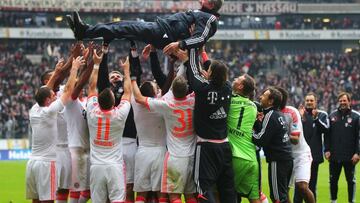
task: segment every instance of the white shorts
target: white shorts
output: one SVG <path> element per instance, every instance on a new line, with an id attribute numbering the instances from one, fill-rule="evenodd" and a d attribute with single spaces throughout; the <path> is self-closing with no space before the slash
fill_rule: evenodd
<path id="1" fill-rule="evenodd" d="M 72 171 L 71 154 L 68 147 L 57 147 L 56 158 L 56 162 L 57 182 L 57 187 L 60 189 L 70 189 L 71 185 L 72 177 Z"/>
<path id="2" fill-rule="evenodd" d="M 175 193 L 180 194 L 184 193 L 186 194 L 195 193 L 196 191 L 195 183 L 193 179 L 194 156 L 184 157 L 176 157 L 169 154 L 167 151 L 164 160 L 162 177 L 161 186 L 161 193 Z"/>
<path id="3" fill-rule="evenodd" d="M 291 185 L 298 182 L 305 182 L 309 183 L 311 174 L 311 170 L 312 158 L 311 154 L 304 154 L 303 156 L 295 157 L 293 162 L 294 164 L 292 175 L 290 182 Z"/>
<path id="4" fill-rule="evenodd" d="M 72 164 L 72 181 L 70 189 L 74 191 L 82 191 L 89 190 L 90 188 L 89 174 L 90 170 L 90 162 L 89 151 L 85 150 L 82 148 L 77 148 L 73 147 L 75 148 L 70 148 Z"/>
<path id="5" fill-rule="evenodd" d="M 125 171 L 124 164 L 113 164 L 111 165 L 92 165 L 90 169 L 91 194 L 91 198 L 92 202 L 107 202 L 108 197 L 111 202 L 125 202 L 126 194 Z"/>
<path id="6" fill-rule="evenodd" d="M 56 194 L 57 185 L 56 180 L 56 161 L 51 161 L 31 160 L 31 159 L 27 162 L 26 175 L 26 199 L 37 199 L 41 201 L 51 200 L 55 200 Z"/>
<path id="7" fill-rule="evenodd" d="M 135 158 L 135 163 L 134 186 L 133 190 L 136 192 L 156 191 L 160 191 L 161 183 L 161 179 L 162 169 L 164 158 L 166 151 L 166 147 L 139 147 L 136 153 Z"/>
<path id="8" fill-rule="evenodd" d="M 123 157 L 125 162 L 126 170 L 126 182 L 127 184 L 132 183 L 134 183 L 135 157 L 135 155 L 137 150 L 137 146 L 136 139 L 130 138 L 125 137 L 124 139 L 123 137 Z"/>

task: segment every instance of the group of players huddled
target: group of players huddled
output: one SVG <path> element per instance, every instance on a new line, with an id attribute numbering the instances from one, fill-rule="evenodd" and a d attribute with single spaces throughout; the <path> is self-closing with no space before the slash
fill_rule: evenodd
<path id="1" fill-rule="evenodd" d="M 161 202 L 180 203 L 182 193 L 186 203 L 206 202 L 239 203 L 243 196 L 253 203 L 268 201 L 261 191 L 261 180 L 259 150 L 263 148 L 268 166 L 270 197 L 273 202 L 287 202 L 291 178 L 295 184 L 295 202 L 315 202 L 317 168 L 313 169 L 313 156 L 320 151 L 311 147 L 322 143 L 322 134 L 327 133 L 325 158 L 332 160 L 337 168 L 344 166 L 353 177 L 355 165 L 359 160 L 359 114 L 350 108 L 350 94 L 344 93 L 339 96 L 339 114 L 330 115 L 330 122 L 326 113 L 316 110 L 316 95 L 309 93 L 305 108 L 298 109 L 286 105 L 287 91 L 280 87 L 268 87 L 260 97 L 260 103 L 254 102 L 256 86 L 254 79 L 246 74 L 237 77 L 231 84 L 228 80 L 228 68 L 220 61 L 209 59 L 204 48 L 205 43 L 216 31 L 219 13 L 223 0 L 200 0 L 201 9 L 174 14 L 164 19 L 159 18 L 154 22 L 117 22 L 92 26 L 83 23 L 77 12 L 66 18 L 78 41 L 73 47 L 67 60 L 59 60 L 54 70 L 45 72 L 41 78 L 43 83 L 35 95 L 36 104 L 30 109 L 30 122 L 32 130 L 32 155 L 27 165 L 26 178 L 26 196 L 34 202 L 75 202 L 86 202 L 91 197 L 93 203 L 111 202 L 116 203 L 124 202 L 129 203 Z M 120 63 L 121 70 L 109 72 L 107 63 L 109 43 L 116 38 L 128 38 L 131 43 L 128 58 Z M 137 48 L 133 40 L 140 40 L 149 44 L 142 51 L 142 57 L 151 61 L 151 70 L 155 80 L 141 82 L 142 71 Z M 162 49 L 169 59 L 167 76 L 162 71 L 156 49 Z M 103 46 L 90 43 L 85 47 L 81 40 L 103 37 Z M 348 134 L 345 139 L 330 127 L 333 123 L 335 127 L 345 119 L 342 134 Z M 330 166 L 330 173 L 337 173 L 332 183 L 335 191 L 331 198 L 336 201 L 338 172 L 332 171 Z M 304 135 L 303 127 L 310 119 L 312 123 L 309 127 L 317 130 Z M 343 164 L 342 155 L 351 162 L 353 167 Z M 353 202 L 353 190 L 349 197 L 349 202 Z M 83 89 L 88 82 L 86 97 Z M 321 163 L 322 153 L 320 146 L 321 159 L 315 163 Z M 61 84 L 67 78 L 66 85 Z M 345 144 L 338 147 L 340 141 Z"/>

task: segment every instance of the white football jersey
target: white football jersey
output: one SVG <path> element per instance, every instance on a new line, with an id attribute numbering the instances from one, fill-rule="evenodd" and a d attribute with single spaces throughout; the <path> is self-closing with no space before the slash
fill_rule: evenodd
<path id="1" fill-rule="evenodd" d="M 134 114 L 134 119 L 136 127 L 138 140 L 139 142 L 139 146 L 149 147 L 166 146 L 166 134 L 165 123 L 164 119 L 162 115 L 156 112 L 149 111 L 147 108 L 142 105 L 137 103 L 132 96 L 131 104 L 133 108 Z"/>
<path id="2" fill-rule="evenodd" d="M 56 161 L 56 148 L 58 131 L 57 126 L 57 119 L 59 111 L 63 110 L 64 106 L 59 98 L 53 102 L 47 107 L 40 107 L 37 103 L 31 108 L 29 113 L 30 123 L 32 130 L 32 153 L 30 159 L 34 159 L 48 161 Z"/>
<path id="3" fill-rule="evenodd" d="M 58 113 L 57 124 L 58 131 L 57 144 L 68 144 L 68 138 L 67 125 L 64 112 L 65 112 L 65 108 L 64 110 Z M 59 98 L 60 98 L 63 93 L 64 85 L 62 85 L 61 87 L 60 85 L 60 89 L 56 94 L 58 99 Z"/>
<path id="4" fill-rule="evenodd" d="M 292 118 L 292 123 L 290 127 L 291 132 L 291 135 L 298 135 L 299 137 L 299 143 L 297 144 L 291 144 L 292 147 L 293 157 L 296 158 L 300 156 L 304 155 L 308 156 L 310 154 L 311 156 L 311 150 L 306 141 L 304 137 L 303 129 L 300 112 L 295 108 L 291 106 L 287 106 L 281 111 L 285 114 Z"/>
<path id="5" fill-rule="evenodd" d="M 85 99 L 81 101 L 80 99 L 70 101 L 66 106 L 65 109 L 65 118 L 67 123 L 67 127 L 68 137 L 69 147 L 80 147 L 85 149 L 89 149 L 89 132 L 86 119 L 86 99 Z"/>
<path id="6" fill-rule="evenodd" d="M 126 100 L 122 100 L 118 106 L 112 109 L 107 111 L 101 110 L 99 105 L 97 96 L 93 96 L 88 99 L 87 107 L 87 117 L 90 135 L 90 160 L 91 164 L 119 164 L 123 163 L 122 146 L 122 138 L 126 120 L 130 110 L 130 102 Z"/>
<path id="7" fill-rule="evenodd" d="M 147 98 L 147 107 L 150 111 L 154 111 L 159 113 L 163 115 L 164 117 L 167 135 L 167 145 L 169 153 L 174 156 L 184 157 L 194 155 L 195 148 L 196 142 L 196 138 L 195 133 L 193 127 L 193 113 L 195 101 L 195 94 L 193 93 L 188 95 L 183 99 L 179 100 L 174 97 L 170 90 L 162 99 Z"/>

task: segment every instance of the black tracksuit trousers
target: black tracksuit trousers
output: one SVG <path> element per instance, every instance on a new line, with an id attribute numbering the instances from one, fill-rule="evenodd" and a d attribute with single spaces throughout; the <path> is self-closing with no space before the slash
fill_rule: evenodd
<path id="1" fill-rule="evenodd" d="M 171 37 L 165 34 L 165 33 L 156 22 L 149 22 L 127 21 L 121 21 L 119 22 L 114 22 L 102 24 L 98 24 L 90 27 L 85 31 L 85 39 L 87 38 L 92 39 L 102 37 L 108 42 L 114 39 L 121 39 L 125 38 L 127 39 L 145 42 L 145 43 L 154 45 L 157 48 L 161 49 L 174 40 L 168 37 Z"/>

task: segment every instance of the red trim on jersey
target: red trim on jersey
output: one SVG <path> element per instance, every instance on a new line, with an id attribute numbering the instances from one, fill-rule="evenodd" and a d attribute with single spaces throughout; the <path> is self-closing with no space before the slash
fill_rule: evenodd
<path id="1" fill-rule="evenodd" d="M 51 189 L 50 187 L 51 194 L 50 198 L 51 200 L 55 200 L 56 188 L 56 174 L 55 161 L 51 161 L 50 172 L 50 185 Z"/>
<path id="2" fill-rule="evenodd" d="M 127 189 L 126 184 L 126 165 L 124 159 L 123 161 L 123 177 L 124 191 L 125 195 L 126 193 L 126 187 Z"/>
<path id="3" fill-rule="evenodd" d="M 150 111 L 150 106 L 148 101 L 149 97 L 146 97 L 146 105 L 145 105 L 148 110 Z"/>
<path id="4" fill-rule="evenodd" d="M 287 113 L 291 115 L 293 123 L 297 123 L 296 124 L 298 123 L 298 118 L 295 111 L 293 109 L 286 107 L 282 110 L 283 113 Z"/>
<path id="5" fill-rule="evenodd" d="M 106 118 L 105 129 L 104 141 L 105 140 L 109 140 L 110 126 L 110 118 Z"/>
<path id="6" fill-rule="evenodd" d="M 146 198 L 142 196 L 137 196 L 135 201 L 144 201 L 145 203 L 146 199 Z"/>
<path id="7" fill-rule="evenodd" d="M 204 63 L 205 61 L 209 60 L 208 57 L 207 53 L 204 51 L 201 53 L 202 62 Z"/>
<path id="8" fill-rule="evenodd" d="M 291 132 L 292 137 L 293 136 L 295 136 L 299 137 L 301 133 L 299 132 L 301 131 L 295 131 Z"/>
<path id="9" fill-rule="evenodd" d="M 80 192 L 78 191 L 70 191 L 70 198 L 73 199 L 79 199 L 80 196 Z"/>
<path id="10" fill-rule="evenodd" d="M 166 198 L 162 197 L 164 198 L 159 198 L 159 203 L 167 203 L 168 202 L 168 198 Z"/>
<path id="11" fill-rule="evenodd" d="M 169 154 L 170 156 L 169 152 L 166 152 L 164 160 L 163 169 L 162 184 L 161 183 L 162 187 L 161 191 L 166 192 L 167 192 L 167 179 L 168 173 L 167 168 L 168 166 Z"/>
<path id="12" fill-rule="evenodd" d="M 197 203 L 197 202 L 196 198 L 192 197 L 188 199 L 186 199 L 186 203 Z"/>
<path id="13" fill-rule="evenodd" d="M 97 129 L 97 133 L 96 138 L 97 140 L 101 140 L 102 125 L 102 119 L 100 116 L 98 119 Z"/>
<path id="14" fill-rule="evenodd" d="M 95 138 L 94 143 L 95 145 L 107 147 L 112 147 L 113 146 L 113 142 L 107 141 L 96 140 Z"/>
<path id="15" fill-rule="evenodd" d="M 69 193 L 68 192 L 66 193 L 59 193 L 59 191 L 56 195 L 56 200 L 66 201 L 68 198 Z"/>

